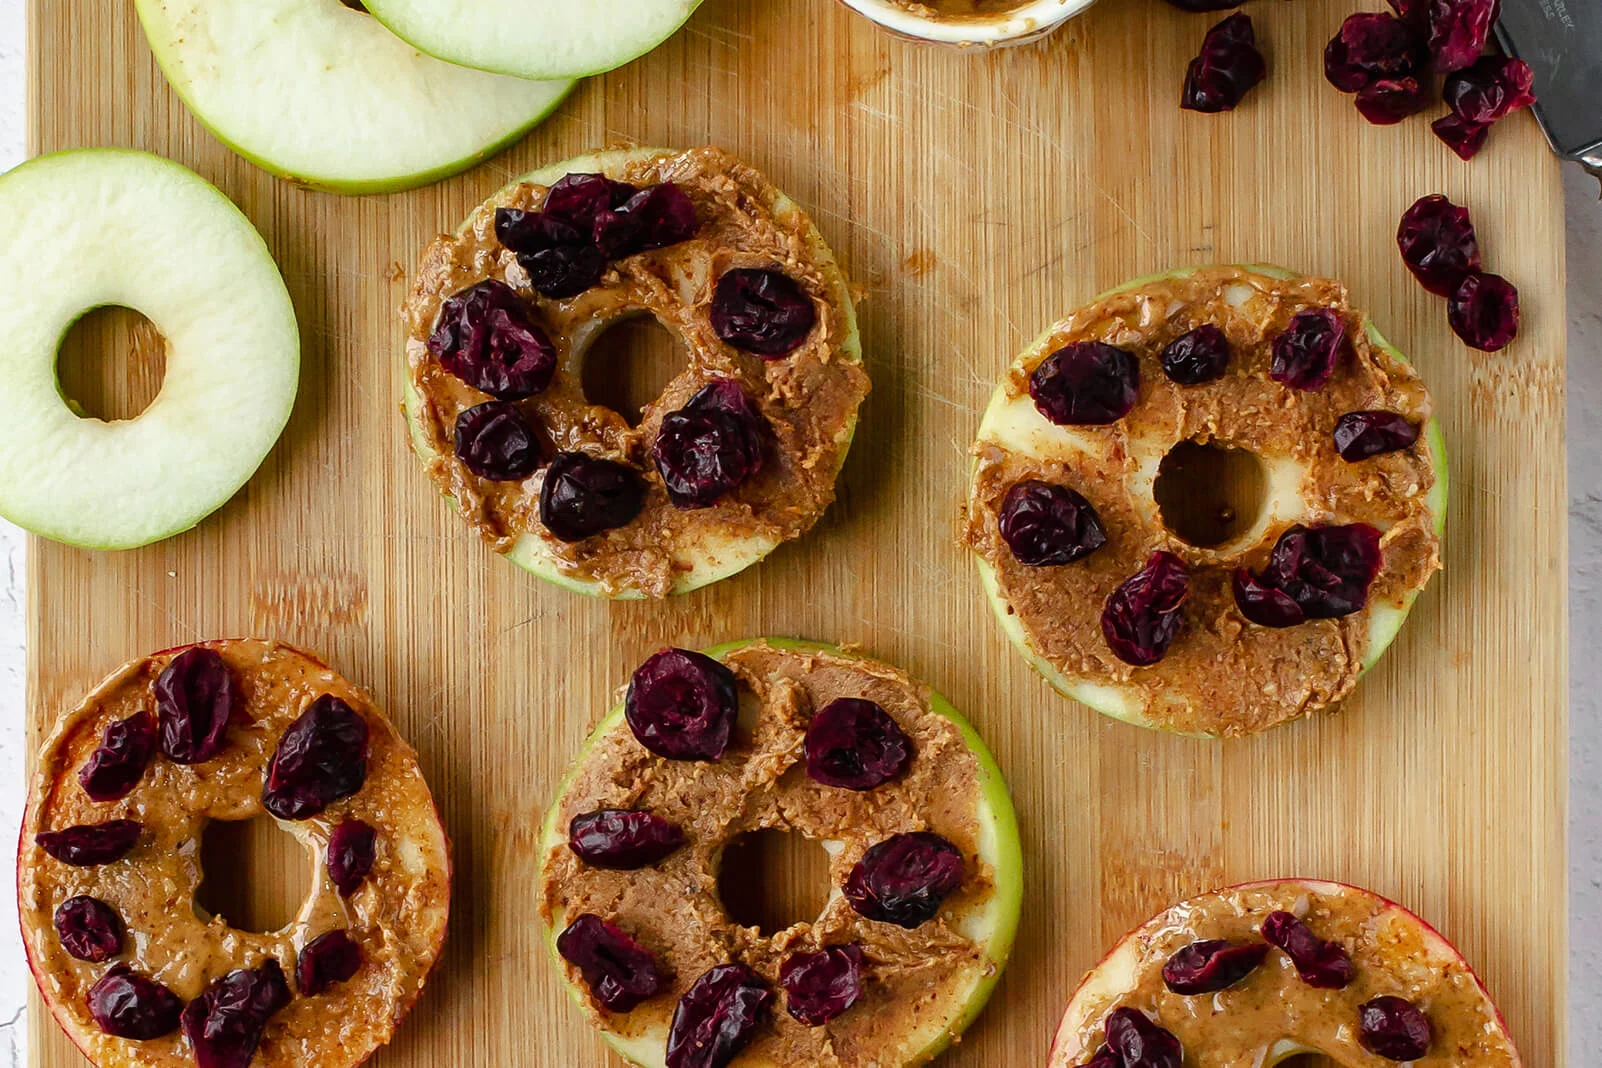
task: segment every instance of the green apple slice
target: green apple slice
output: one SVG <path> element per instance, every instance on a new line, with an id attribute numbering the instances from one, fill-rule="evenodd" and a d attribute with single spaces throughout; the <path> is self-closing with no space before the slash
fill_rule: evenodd
<path id="1" fill-rule="evenodd" d="M 419 53 L 364 12 L 347 7 L 339 0 L 136 0 L 150 46 L 172 86 L 194 114 L 226 144 L 264 169 L 313 188 L 351 194 L 390 192 L 421 186 L 464 170 L 508 147 L 553 110 L 572 87 L 571 81 L 532 82 L 462 68 Z"/>
<path id="2" fill-rule="evenodd" d="M 656 48 L 682 26 L 702 0 L 414 0 L 366 0 L 367 9 L 390 30 L 425 53 L 456 64 L 505 75 L 536 79 L 580 78 L 612 70 Z"/>
<path id="3" fill-rule="evenodd" d="M 962 985 L 951 1000 L 957 1006 L 954 1011 L 922 1021 L 915 1032 L 902 1037 L 896 1048 L 882 1051 L 875 1064 L 913 1066 L 927 1063 L 948 1048 L 977 1017 L 989 999 L 1011 954 L 1021 911 L 1023 882 L 1021 842 L 1011 797 L 996 760 L 971 724 L 940 694 L 929 691 L 929 708 L 954 724 L 979 768 L 980 794 L 974 816 L 979 829 L 977 854 L 992 871 L 993 892 L 957 922 L 957 926 L 983 950 L 982 960 L 954 979 Z M 622 705 L 614 708 L 592 732 L 560 785 L 542 826 L 541 857 L 567 842 L 566 829 L 559 823 L 564 799 L 584 760 L 599 741 L 616 731 L 627 731 Z M 667 1022 L 630 1036 L 602 1027 L 600 1036 L 626 1060 L 643 1068 L 663 1068 L 667 1036 Z M 718 661 L 759 640 L 777 649 L 855 659 L 867 659 L 833 645 L 794 639 L 770 638 L 726 643 L 705 651 Z M 546 931 L 546 944 L 557 970 L 566 977 L 566 965 L 556 949 L 556 938 L 570 921 L 565 914 L 557 914 Z M 587 1005 L 586 992 L 568 983 L 568 993 L 581 1008 Z M 758 1068 L 767 1064 L 746 1053 L 738 1063 Z"/>
<path id="4" fill-rule="evenodd" d="M 40 157 L 0 177 L 0 318 L 8 341 L 0 360 L 0 515 L 43 537 L 87 548 L 126 550 L 187 530 L 228 500 L 257 469 L 287 424 L 299 382 L 299 333 L 293 306 L 271 254 L 250 221 L 218 190 L 180 165 L 143 152 L 90 148 Z M 124 306 L 145 314 L 167 339 L 166 373 L 159 395 L 134 419 L 107 422 L 81 416 L 61 394 L 55 367 L 62 340 L 73 323 L 91 309 Z"/>

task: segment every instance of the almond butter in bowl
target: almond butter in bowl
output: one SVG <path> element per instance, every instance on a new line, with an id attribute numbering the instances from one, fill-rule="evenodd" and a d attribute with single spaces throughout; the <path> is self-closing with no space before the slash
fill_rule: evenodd
<path id="1" fill-rule="evenodd" d="M 961 47 L 982 48 L 1023 44 L 1046 36 L 1071 18 L 1089 8 L 1096 0 L 923 0 L 842 0 L 846 5 L 894 33 L 907 38 Z"/>

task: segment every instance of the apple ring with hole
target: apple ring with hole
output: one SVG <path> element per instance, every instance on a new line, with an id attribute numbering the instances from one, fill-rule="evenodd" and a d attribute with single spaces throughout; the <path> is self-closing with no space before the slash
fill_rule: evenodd
<path id="1" fill-rule="evenodd" d="M 99 1068 L 188 1068 L 192 1065 L 351 1068 L 385 1043 L 419 996 L 445 940 L 451 878 L 448 841 L 414 754 L 366 694 L 313 657 L 275 641 L 229 640 L 186 646 L 134 660 L 111 675 L 58 722 L 42 748 L 19 844 L 18 901 L 26 953 L 44 1003 L 73 1043 Z M 235 928 L 194 900 L 203 878 L 200 839 L 208 822 L 250 820 L 265 813 L 304 847 L 311 862 L 310 894 L 285 928 L 257 934 Z"/>
<path id="2" fill-rule="evenodd" d="M 528 175 L 490 198 L 455 234 L 438 238 L 425 253 L 406 310 L 409 372 L 404 403 L 414 450 L 456 509 L 491 546 L 533 574 L 578 592 L 613 597 L 657 597 L 686 592 L 733 575 L 810 529 L 831 502 L 868 385 L 849 286 L 810 219 L 757 172 L 717 148 L 684 151 L 622 150 L 574 159 Z M 687 353 L 687 364 L 642 411 L 638 424 L 584 394 L 584 364 L 598 338 L 619 322 L 644 319 L 659 324 Z"/>
<path id="3" fill-rule="evenodd" d="M 551 949 L 573 996 L 606 1042 L 632 1063 L 660 1068 L 821 1064 L 892 1066 L 922 1064 L 946 1049 L 981 1010 L 1009 956 L 1021 905 L 1021 852 L 1013 808 L 1002 775 L 976 731 L 941 697 L 893 667 L 835 647 L 791 640 L 767 639 L 720 646 L 703 654 L 667 648 L 634 673 L 623 704 L 596 728 L 562 784 L 544 825 L 540 894 Z M 822 844 L 829 857 L 830 894 L 819 916 L 772 932 L 731 919 L 718 889 L 725 849 L 745 834 L 780 829 Z"/>
<path id="4" fill-rule="evenodd" d="M 1151 1068 L 1273 1066 L 1298 1056 L 1321 1054 L 1348 1068 L 1375 1068 L 1401 1062 L 1420 1068 L 1519 1068 L 1522 1062 L 1499 1011 L 1471 967 L 1440 933 L 1408 909 L 1363 889 L 1325 881 L 1285 880 L 1250 883 L 1204 894 L 1171 907 L 1124 938 L 1086 977 L 1072 997 L 1055 1038 L 1047 1068 Z"/>
<path id="5" fill-rule="evenodd" d="M 1141 726 L 1200 736 L 1243 736 L 1313 713 L 1345 697 L 1395 638 L 1416 596 L 1440 567 L 1447 489 L 1445 449 L 1427 389 L 1410 365 L 1349 302 L 1343 285 L 1264 267 L 1220 266 L 1153 276 L 1111 291 L 1048 330 L 1010 367 L 988 405 L 975 444 L 965 537 L 1002 630 L 1053 687 L 1107 715 Z"/>

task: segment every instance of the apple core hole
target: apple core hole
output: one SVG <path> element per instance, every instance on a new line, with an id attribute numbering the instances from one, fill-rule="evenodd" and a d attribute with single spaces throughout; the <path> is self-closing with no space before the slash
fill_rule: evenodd
<path id="1" fill-rule="evenodd" d="M 56 373 L 62 395 L 81 417 L 106 422 L 132 420 L 144 412 L 159 394 L 166 372 L 166 339 L 151 321 L 137 311 L 122 307 L 102 307 L 86 313 L 68 330 L 57 356 Z"/>
<path id="2" fill-rule="evenodd" d="M 308 895 L 309 862 L 307 852 L 300 842 L 266 815 L 249 820 L 209 822 L 202 835 L 200 853 L 203 877 L 194 897 L 198 912 L 223 918 L 232 928 L 253 933 L 277 932 L 292 923 Z"/>
<path id="3" fill-rule="evenodd" d="M 1172 448 L 1162 461 L 1152 490 L 1164 523 L 1173 534 L 1189 544 L 1202 548 L 1214 548 L 1235 540 L 1256 524 L 1267 502 L 1267 474 L 1261 459 L 1249 451 L 1185 440 Z"/>
<path id="4" fill-rule="evenodd" d="M 588 402 L 619 412 L 632 427 L 640 424 L 645 407 L 657 399 L 673 379 L 688 366 L 688 353 L 682 341 L 651 316 L 642 314 L 625 317 L 605 326 L 582 352 L 581 384 Z"/>
<path id="5" fill-rule="evenodd" d="M 814 921 L 822 912 L 829 899 L 829 858 L 821 843 L 790 831 L 770 829 L 747 833 L 734 840 L 725 849 L 718 879 L 719 893 L 729 917 L 738 924 L 757 928 L 764 935 L 772 935 L 798 923 Z"/>

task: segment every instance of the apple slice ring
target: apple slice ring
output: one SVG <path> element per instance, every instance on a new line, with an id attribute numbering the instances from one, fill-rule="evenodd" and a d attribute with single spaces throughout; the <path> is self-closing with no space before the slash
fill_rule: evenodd
<path id="1" fill-rule="evenodd" d="M 1195 897 L 1169 908 L 1127 936 L 1089 973 L 1071 999 L 1055 1038 L 1047 1068 L 1120 1068 L 1135 1043 L 1146 1051 L 1142 1065 L 1205 1068 L 1268 1067 L 1304 1054 L 1321 1054 L 1352 1068 L 1408 1063 L 1417 1068 L 1518 1068 L 1522 1063 L 1502 1017 L 1475 973 L 1451 944 L 1424 920 L 1396 903 L 1349 885 L 1309 879 L 1247 883 Z"/>
<path id="2" fill-rule="evenodd" d="M 552 951 L 574 997 L 606 1042 L 634 1064 L 672 1068 L 737 1061 L 740 1065 L 922 1064 L 946 1048 L 982 1009 L 1009 955 L 1021 905 L 1021 856 L 1013 807 L 996 763 L 975 731 L 944 699 L 891 666 L 831 646 L 765 638 L 718 647 L 703 654 L 664 649 L 636 671 L 624 703 L 597 727 L 562 784 L 544 823 L 540 896 Z M 818 917 L 772 932 L 734 922 L 717 890 L 725 848 L 745 833 L 779 828 L 822 843 L 830 858 L 831 894 Z M 698 1045 L 714 1012 L 730 1021 L 712 1050 Z"/>
<path id="3" fill-rule="evenodd" d="M 278 642 L 230 639 L 187 646 L 139 658 L 115 672 L 57 723 L 41 751 L 19 846 L 17 888 L 24 943 L 41 995 L 56 1021 L 88 1059 L 102 1068 L 188 1068 L 198 1063 L 351 1068 L 385 1043 L 419 996 L 443 945 L 449 909 L 450 867 L 447 839 L 415 756 L 368 696 L 318 660 Z M 200 839 L 209 820 L 249 820 L 265 812 L 304 846 L 313 862 L 310 894 L 288 926 L 260 934 L 235 929 L 194 902 L 201 880 Z"/>
<path id="4" fill-rule="evenodd" d="M 57 153 L 30 161 L 0 177 L 0 317 L 7 340 L 0 356 L 0 514 L 40 536 L 88 548 L 125 550 L 189 529 L 229 499 L 257 469 L 288 423 L 299 381 L 299 335 L 293 306 L 270 252 L 247 218 L 213 186 L 175 163 L 138 151 L 90 149 Z M 55 368 L 66 331 L 86 312 L 102 306 L 128 306 L 146 315 L 166 338 L 166 375 L 157 398 L 138 417 L 111 422 L 86 417 L 63 397 Z"/>
<path id="5" fill-rule="evenodd" d="M 1445 449 L 1425 384 L 1335 283 L 1268 268 L 1222 266 L 1147 277 L 1105 295 L 1048 330 L 1012 365 L 990 401 L 978 432 L 965 535 L 1002 630 L 1052 686 L 1101 712 L 1137 725 L 1202 736 L 1247 735 L 1317 711 L 1345 697 L 1395 638 L 1414 600 L 1440 565 L 1446 498 Z"/>
<path id="6" fill-rule="evenodd" d="M 717 148 L 679 152 L 639 149 L 579 157 L 528 175 L 490 198 L 454 234 L 438 238 L 425 253 L 406 307 L 408 375 L 404 405 L 415 453 L 459 512 L 495 549 L 535 575 L 578 592 L 624 599 L 684 593 L 735 574 L 811 528 L 830 504 L 868 386 L 849 285 L 809 217 L 754 170 Z M 597 338 L 618 321 L 651 317 L 679 342 L 688 362 L 632 424 L 623 414 L 585 397 L 583 367 Z"/>

